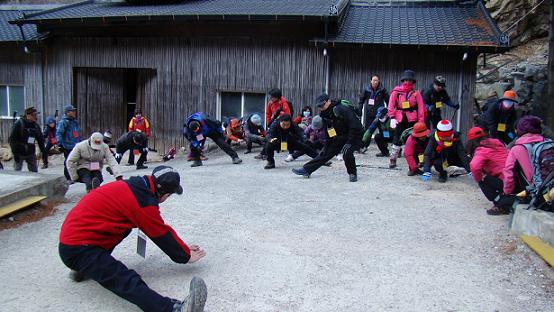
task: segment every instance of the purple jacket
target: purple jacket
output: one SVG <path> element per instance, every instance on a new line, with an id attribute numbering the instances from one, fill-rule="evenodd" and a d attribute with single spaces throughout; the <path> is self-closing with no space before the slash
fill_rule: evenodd
<path id="1" fill-rule="evenodd" d="M 314 142 L 318 141 L 322 144 L 325 145 L 326 139 L 325 133 L 323 129 L 324 128 L 317 130 L 312 127 L 312 125 L 310 125 L 304 130 L 304 134 L 307 140 Z"/>

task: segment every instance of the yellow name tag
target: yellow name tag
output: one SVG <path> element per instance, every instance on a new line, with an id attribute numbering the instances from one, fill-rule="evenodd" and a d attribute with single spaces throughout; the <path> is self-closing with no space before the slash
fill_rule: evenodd
<path id="1" fill-rule="evenodd" d="M 443 107 L 443 103 L 439 101 L 440 102 L 436 102 L 436 108 L 442 108 Z"/>
<path id="2" fill-rule="evenodd" d="M 442 164 L 443 170 L 447 170 L 447 169 L 449 166 L 448 162 L 446 159 Z"/>
<path id="3" fill-rule="evenodd" d="M 287 142 L 281 142 L 281 151 L 285 151 L 288 150 L 288 146 Z"/>
<path id="4" fill-rule="evenodd" d="M 504 132 L 506 131 L 506 124 L 502 123 L 499 123 L 497 127 L 497 131 Z"/>
<path id="5" fill-rule="evenodd" d="M 419 163 L 423 163 L 424 161 L 424 155 L 423 154 L 419 154 L 418 157 Z"/>
<path id="6" fill-rule="evenodd" d="M 545 201 L 546 202 L 552 201 L 551 200 L 551 199 L 549 195 L 549 193 L 545 193 L 544 195 L 543 193 L 543 197 Z"/>
<path id="7" fill-rule="evenodd" d="M 328 134 L 330 138 L 332 138 L 336 136 L 337 135 L 336 132 L 334 128 L 330 128 L 326 131 L 328 131 Z"/>
<path id="8" fill-rule="evenodd" d="M 410 104 L 409 101 L 406 101 L 402 102 L 402 107 L 403 109 L 407 109 L 410 108 Z"/>

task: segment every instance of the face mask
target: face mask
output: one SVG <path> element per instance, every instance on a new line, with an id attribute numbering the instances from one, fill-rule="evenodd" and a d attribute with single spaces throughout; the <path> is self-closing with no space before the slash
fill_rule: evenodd
<path id="1" fill-rule="evenodd" d="M 508 109 L 512 108 L 514 106 L 514 102 L 509 100 L 503 100 L 502 103 L 503 108 Z"/>
<path id="2" fill-rule="evenodd" d="M 310 112 L 308 111 L 304 111 L 303 114 L 304 117 L 306 117 L 310 116 Z"/>

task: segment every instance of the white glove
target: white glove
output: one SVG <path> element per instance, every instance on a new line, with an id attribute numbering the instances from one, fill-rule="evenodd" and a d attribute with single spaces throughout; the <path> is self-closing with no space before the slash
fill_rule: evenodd
<path id="1" fill-rule="evenodd" d="M 391 129 L 395 129 L 397 125 L 397 123 L 396 119 L 391 119 L 390 124 Z"/>

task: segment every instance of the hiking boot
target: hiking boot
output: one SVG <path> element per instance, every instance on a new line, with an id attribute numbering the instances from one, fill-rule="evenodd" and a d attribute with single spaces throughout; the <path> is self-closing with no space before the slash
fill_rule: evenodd
<path id="1" fill-rule="evenodd" d="M 329 167 L 333 164 L 332 163 L 331 161 L 328 161 L 323 165 Z"/>
<path id="2" fill-rule="evenodd" d="M 349 174 L 349 181 L 351 182 L 355 182 L 359 179 L 357 179 L 357 175 L 355 174 Z"/>
<path id="3" fill-rule="evenodd" d="M 100 187 L 101 182 L 100 181 L 97 177 L 95 177 L 92 179 L 91 186 L 92 190 L 96 189 L 96 188 Z"/>
<path id="4" fill-rule="evenodd" d="M 246 154 L 252 153 L 251 152 L 251 150 L 247 150 L 243 153 Z"/>
<path id="5" fill-rule="evenodd" d="M 201 278 L 197 277 L 193 277 L 190 283 L 189 294 L 183 301 L 178 301 L 174 304 L 173 308 L 173 312 L 203 312 L 205 303 L 207 299 L 207 288 L 205 282 Z"/>
<path id="6" fill-rule="evenodd" d="M 391 169 L 396 168 L 397 164 L 397 159 L 395 158 L 390 158 L 389 168 Z"/>
<path id="7" fill-rule="evenodd" d="M 264 156 L 266 155 L 262 155 L 261 153 L 257 155 L 253 158 L 256 159 L 260 160 L 264 159 Z"/>
<path id="8" fill-rule="evenodd" d="M 200 160 L 194 160 L 192 164 L 191 163 L 191 167 L 198 167 L 203 165 L 202 161 Z"/>
<path id="9" fill-rule="evenodd" d="M 140 164 L 142 165 L 137 165 L 136 169 L 139 170 L 143 169 L 147 169 L 149 167 L 144 165 Z"/>
<path id="10" fill-rule="evenodd" d="M 78 283 L 79 282 L 83 281 L 85 279 L 85 275 L 74 270 L 71 270 L 69 274 L 69 278 L 73 281 Z"/>
<path id="11" fill-rule="evenodd" d="M 302 176 L 308 178 L 310 177 L 310 173 L 309 173 L 302 167 L 300 168 L 293 168 L 292 171 L 294 174 Z"/>
<path id="12" fill-rule="evenodd" d="M 377 157 L 390 157 L 390 153 L 386 152 L 388 153 L 383 153 L 381 152 L 374 155 Z"/>
<path id="13" fill-rule="evenodd" d="M 48 163 L 44 163 L 41 168 L 42 169 L 47 169 L 48 167 Z"/>
<path id="14" fill-rule="evenodd" d="M 285 162 L 291 162 L 295 160 L 295 159 L 292 154 L 290 154 L 285 158 Z"/>
<path id="15" fill-rule="evenodd" d="M 510 211 L 509 210 L 494 206 L 493 207 L 487 210 L 486 213 L 489 215 L 505 215 L 510 213 Z"/>
<path id="16" fill-rule="evenodd" d="M 271 169 L 275 168 L 275 162 L 267 161 L 266 166 L 265 164 L 264 169 Z"/>
<path id="17" fill-rule="evenodd" d="M 337 157 L 336 155 L 336 159 L 339 161 L 343 161 L 343 156 L 342 155 L 338 155 Z"/>
<path id="18" fill-rule="evenodd" d="M 446 172 L 441 172 L 439 176 L 438 181 L 441 183 L 445 183 L 447 180 L 448 176 Z"/>
<path id="19" fill-rule="evenodd" d="M 234 164 L 238 164 L 242 163 L 242 159 L 238 158 L 240 157 L 236 157 L 232 159 L 232 163 Z"/>

